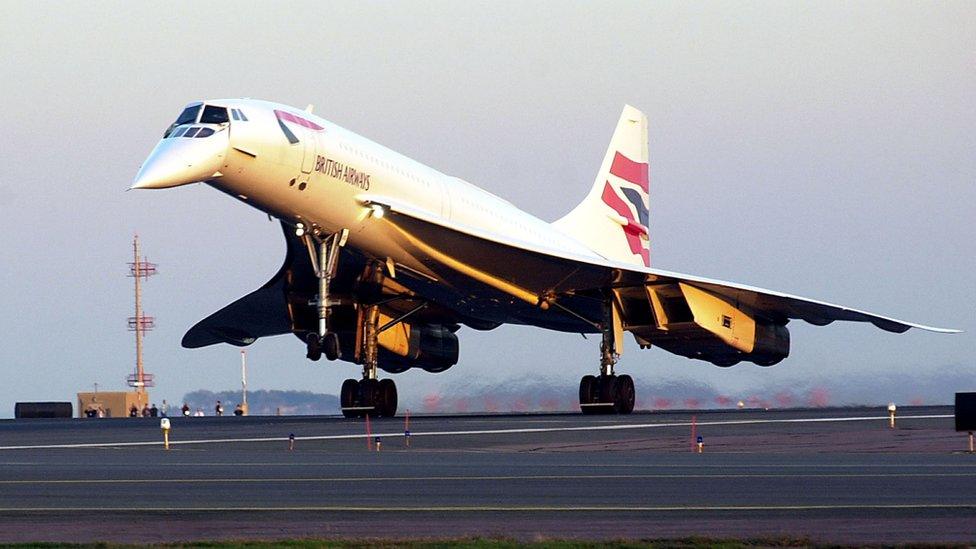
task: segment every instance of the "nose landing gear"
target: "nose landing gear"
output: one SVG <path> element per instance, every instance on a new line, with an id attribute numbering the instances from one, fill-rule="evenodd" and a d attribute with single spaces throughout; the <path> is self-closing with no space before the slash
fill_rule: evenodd
<path id="1" fill-rule="evenodd" d="M 334 332 L 330 332 L 328 323 L 330 308 L 334 303 L 330 299 L 329 283 L 335 272 L 341 247 L 345 245 L 348 235 L 348 230 L 344 229 L 323 239 L 319 239 L 305 230 L 303 225 L 295 233 L 302 237 L 308 251 L 315 274 L 319 281 L 317 300 L 318 324 L 318 333 L 310 333 L 306 336 L 307 358 L 313 361 L 319 360 L 323 354 L 330 360 L 335 360 L 341 356 L 338 335 Z"/>
<path id="2" fill-rule="evenodd" d="M 309 333 L 306 339 L 306 345 L 307 351 L 306 356 L 309 360 L 316 361 L 320 360 L 323 355 L 330 361 L 336 360 L 341 357 L 338 336 L 335 332 L 327 332 L 323 337 L 315 333 Z"/>

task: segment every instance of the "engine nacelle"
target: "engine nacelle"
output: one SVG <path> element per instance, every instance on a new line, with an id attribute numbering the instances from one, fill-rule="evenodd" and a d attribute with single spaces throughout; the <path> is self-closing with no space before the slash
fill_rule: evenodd
<path id="1" fill-rule="evenodd" d="M 380 336 L 379 368 L 391 373 L 398 373 L 418 367 L 432 373 L 444 372 L 459 361 L 459 342 L 457 336 L 449 329 L 441 325 L 415 326 L 404 324 L 402 329 L 398 331 L 399 337 L 394 334 L 394 338 Z"/>
<path id="2" fill-rule="evenodd" d="M 718 366 L 728 367 L 745 360 L 761 366 L 772 366 L 788 356 L 790 344 L 789 332 L 786 326 L 755 315 L 748 309 L 724 297 L 685 283 L 650 288 L 648 293 L 657 326 L 664 334 L 656 334 L 659 345 L 677 354 L 691 358 L 706 360 Z"/>
<path id="3" fill-rule="evenodd" d="M 789 355 L 790 343 L 790 335 L 786 326 L 775 324 L 756 324 L 755 341 L 752 353 L 743 358 L 761 366 L 772 366 L 781 361 Z"/>
<path id="4" fill-rule="evenodd" d="M 786 358 L 789 354 L 790 337 L 788 329 L 784 326 L 776 324 L 759 323 L 755 324 L 755 333 L 752 352 L 744 353 L 729 347 L 727 352 L 706 354 L 696 357 L 705 359 L 719 367 L 731 367 L 743 361 L 751 362 L 764 367 L 773 366 Z"/>

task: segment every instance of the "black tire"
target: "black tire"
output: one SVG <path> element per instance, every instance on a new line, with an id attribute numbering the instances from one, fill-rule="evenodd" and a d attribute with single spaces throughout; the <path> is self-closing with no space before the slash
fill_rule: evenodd
<path id="1" fill-rule="evenodd" d="M 363 411 L 362 414 L 377 417 L 379 414 L 380 396 L 380 388 L 379 381 L 375 379 L 366 379 L 361 381 L 359 385 L 361 398 L 360 401 L 360 406 L 367 407 L 372 407 L 372 409 Z"/>
<path id="2" fill-rule="evenodd" d="M 635 389 L 632 377 L 628 375 L 622 375 L 617 378 L 616 397 L 614 401 L 614 411 L 618 414 L 629 414 L 633 411 L 635 403 Z"/>
<path id="3" fill-rule="evenodd" d="M 342 385 L 340 393 L 340 404 L 343 409 L 342 412 L 344 417 L 349 418 L 359 417 L 359 412 L 355 410 L 346 410 L 358 406 L 359 388 L 359 382 L 354 379 L 346 379 Z"/>
<path id="4" fill-rule="evenodd" d="M 617 392 L 618 380 L 614 374 L 609 376 L 601 376 L 599 379 L 599 402 L 605 404 L 611 404 L 615 403 Z M 613 413 L 615 410 L 615 406 L 601 406 L 598 413 Z"/>
<path id="5" fill-rule="evenodd" d="M 592 375 L 586 375 L 581 378 L 579 389 L 579 401 L 581 410 L 583 414 L 591 414 L 595 413 L 596 407 L 583 405 L 587 404 L 591 404 L 595 402 L 598 394 L 596 377 Z"/>
<path id="6" fill-rule="evenodd" d="M 398 398 L 396 386 L 392 379 L 382 379 L 379 383 L 378 397 L 379 395 L 378 412 L 381 417 L 394 417 L 398 406 Z"/>
<path id="7" fill-rule="evenodd" d="M 321 342 L 317 334 L 309 333 L 306 338 L 307 350 L 306 356 L 309 360 L 316 361 L 320 360 L 322 355 Z"/>
<path id="8" fill-rule="evenodd" d="M 329 332 L 324 337 L 322 344 L 322 352 L 328 360 L 333 361 L 341 357 L 341 353 L 338 335 L 333 332 Z"/>

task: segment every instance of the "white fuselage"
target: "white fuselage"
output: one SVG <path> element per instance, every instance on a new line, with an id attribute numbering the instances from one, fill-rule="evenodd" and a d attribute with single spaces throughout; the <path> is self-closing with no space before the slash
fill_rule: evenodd
<path id="1" fill-rule="evenodd" d="M 533 247 L 579 256 L 599 257 L 576 240 L 556 230 L 548 223 L 519 209 L 507 201 L 458 178 L 447 175 L 307 112 L 278 104 L 254 100 L 223 100 L 206 103 L 239 110 L 248 120 L 230 120 L 227 124 L 211 125 L 192 123 L 188 125 L 212 127 L 216 133 L 203 139 L 178 137 L 164 138 L 147 161 L 133 187 L 138 188 L 168 187 L 203 180 L 212 186 L 284 221 L 331 233 L 341 229 L 349 229 L 349 244 L 377 258 L 389 258 L 420 270 L 425 268 L 400 252 L 382 232 L 380 224 L 369 222 L 369 210 L 363 200 L 377 196 L 395 200 L 449 222 L 483 232 L 497 234 Z M 193 180 L 143 181 L 143 172 L 151 172 L 154 158 L 172 156 L 168 149 L 179 145 L 184 159 L 193 155 L 183 150 L 199 144 L 202 155 L 213 155 L 215 147 L 206 142 L 213 139 L 226 139 L 226 150 L 215 173 L 202 176 L 199 171 L 187 176 Z M 286 128 L 297 142 L 289 142 Z M 197 163 L 209 169 L 209 160 Z"/>

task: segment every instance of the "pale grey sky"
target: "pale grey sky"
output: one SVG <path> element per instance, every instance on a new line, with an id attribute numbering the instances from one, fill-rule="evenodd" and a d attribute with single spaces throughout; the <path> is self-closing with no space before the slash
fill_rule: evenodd
<path id="1" fill-rule="evenodd" d="M 182 350 L 178 341 L 191 324 L 265 282 L 280 265 L 284 247 L 277 227 L 262 215 L 203 185 L 160 192 L 123 192 L 164 129 L 187 101 L 241 95 L 316 108 L 315 113 L 439 169 L 471 181 L 550 221 L 573 207 L 589 189 L 623 103 L 641 107 L 650 119 L 652 263 L 657 267 L 778 289 L 914 321 L 964 329 L 967 334 L 949 336 L 913 331 L 898 336 L 868 326 L 838 323 L 822 328 L 792 322 L 793 355 L 770 370 L 743 364 L 729 370 L 629 345 L 619 368 L 635 377 L 640 397 L 655 395 L 670 384 L 695 381 L 732 395 L 820 384 L 841 387 L 849 380 L 904 380 L 904 399 L 919 380 L 976 378 L 976 251 L 973 212 L 976 201 L 976 5 L 971 2 L 663 3 L 404 2 L 400 3 L 257 3 L 236 1 L 171 3 L 91 2 L 52 3 L 8 2 L 0 19 L 0 235 L 0 417 L 10 417 L 15 400 L 69 400 L 96 381 L 105 389 L 120 389 L 133 364 L 134 344 L 124 322 L 131 313 L 131 280 L 125 277 L 132 233 L 138 230 L 149 258 L 160 264 L 160 274 L 146 284 L 145 307 L 159 327 L 146 338 L 146 365 L 159 381 L 153 400 L 174 400 L 197 388 L 228 389 L 238 385 L 239 354 L 235 347 Z M 472 382 L 491 387 L 533 378 L 572 385 L 597 366 L 596 340 L 526 328 L 504 327 L 489 333 L 461 331 L 461 364 L 441 375 L 411 373 L 395 377 L 406 400 Z M 261 340 L 249 349 L 251 387 L 333 392 L 359 369 L 347 363 L 307 363 L 300 341 L 290 336 Z"/>

